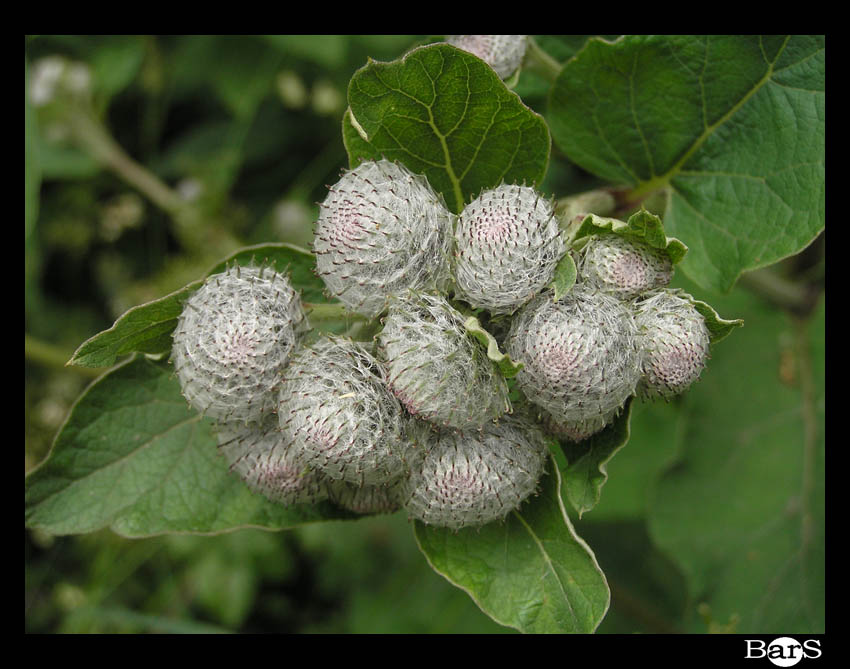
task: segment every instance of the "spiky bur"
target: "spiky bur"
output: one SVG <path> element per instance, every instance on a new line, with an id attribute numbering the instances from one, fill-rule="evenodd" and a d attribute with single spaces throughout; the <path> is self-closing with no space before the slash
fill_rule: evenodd
<path id="1" fill-rule="evenodd" d="M 465 207 L 458 219 L 455 234 L 455 255 L 454 270 L 457 296 L 477 308 L 484 308 L 495 314 L 511 313 L 538 293 L 552 281 L 555 269 L 565 250 L 552 204 L 532 187 L 504 184 L 492 189 L 484 191 Z"/>
<path id="2" fill-rule="evenodd" d="M 634 392 L 640 375 L 634 319 L 625 301 L 580 284 L 558 302 L 554 302 L 548 293 L 541 294 L 520 311 L 513 320 L 506 343 L 507 351 L 514 360 L 525 364 L 516 377 L 518 386 L 530 401 L 550 412 L 560 422 L 590 421 L 610 417 Z"/>
<path id="3" fill-rule="evenodd" d="M 295 454 L 292 443 L 286 440 L 280 430 L 276 418 L 260 423 L 227 423 L 218 425 L 219 452 L 224 456 L 232 472 L 241 477 L 250 488 L 271 500 L 286 506 L 297 504 L 313 504 L 328 498 L 327 480 L 322 474 L 305 466 Z"/>
<path id="4" fill-rule="evenodd" d="M 667 290 L 653 292 L 636 302 L 635 320 L 637 325 L 642 377 L 638 389 L 639 396 L 645 399 L 670 399 L 688 389 L 705 367 L 710 351 L 710 336 L 703 317 L 695 308 L 686 295 Z"/>
<path id="5" fill-rule="evenodd" d="M 391 300 L 382 331 L 378 335 L 379 352 L 386 368 L 388 386 L 411 414 L 436 424 L 461 429 L 476 429 L 510 410 L 507 385 L 504 377 L 481 346 L 465 329 L 463 316 L 441 295 L 410 292 Z"/>
<path id="6" fill-rule="evenodd" d="M 501 79 L 506 79 L 516 71 L 522 63 L 527 47 L 527 35 L 446 35 L 447 43 L 469 52 L 487 62 Z"/>
<path id="7" fill-rule="evenodd" d="M 577 265 L 579 275 L 584 282 L 625 299 L 632 298 L 647 291 L 665 286 L 670 282 L 673 274 L 673 267 L 669 258 L 664 252 L 638 240 L 632 240 L 616 234 L 604 234 L 591 237 L 581 251 Z"/>
<path id="8" fill-rule="evenodd" d="M 330 500 L 340 507 L 358 514 L 391 514 L 402 508 L 406 489 L 406 478 L 401 478 L 395 483 L 388 485 L 371 485 L 361 486 L 343 481 L 331 481 L 328 487 Z"/>
<path id="9" fill-rule="evenodd" d="M 408 484 L 408 498 L 405 506 L 410 517 L 431 525 L 458 529 L 468 526 L 480 526 L 503 518 L 516 508 L 536 490 L 539 480 L 544 471 L 548 451 L 543 433 L 536 425 L 519 416 L 509 415 L 479 431 L 442 430 L 433 434 L 421 465 L 413 469 Z"/>
<path id="10" fill-rule="evenodd" d="M 407 461 L 416 449 L 415 436 L 409 425 L 413 420 L 384 384 L 383 372 L 378 363 L 363 344 L 343 338 L 325 336 L 310 347 L 301 348 L 294 355 L 284 374 L 279 397 L 278 417 L 283 434 L 296 443 L 299 456 L 306 465 L 319 470 L 332 479 L 343 480 L 359 485 L 384 485 L 408 473 Z"/>
<path id="11" fill-rule="evenodd" d="M 172 358 L 183 393 L 192 406 L 207 416 L 224 421 L 256 421 L 275 408 L 281 373 L 301 336 L 308 328 L 299 297 L 286 276 L 266 267 L 234 267 L 212 276 L 186 301 L 173 336 Z"/>
<path id="12" fill-rule="evenodd" d="M 616 411 L 606 414 L 579 420 L 559 420 L 546 410 L 541 410 L 541 422 L 548 433 L 560 439 L 565 439 L 575 442 L 580 442 L 603 430 L 613 419 L 617 415 Z"/>
<path id="13" fill-rule="evenodd" d="M 355 312 L 374 318 L 384 310 L 388 297 L 409 288 L 420 289 L 443 288 L 448 279 L 453 216 L 424 177 L 412 173 L 401 165 L 384 160 L 365 162 L 345 173 L 331 189 L 321 208 L 315 231 L 314 250 L 317 256 L 317 271 L 330 293 Z"/>

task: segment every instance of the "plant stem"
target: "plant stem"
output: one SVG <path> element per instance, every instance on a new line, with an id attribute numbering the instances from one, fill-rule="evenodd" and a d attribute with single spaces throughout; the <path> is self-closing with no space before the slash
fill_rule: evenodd
<path id="1" fill-rule="evenodd" d="M 112 171 L 120 178 L 143 194 L 158 207 L 170 215 L 174 223 L 175 233 L 186 249 L 203 257 L 221 257 L 240 247 L 241 243 L 220 226 L 208 224 L 198 207 L 184 199 L 155 175 L 128 155 L 109 133 L 105 126 L 93 117 L 87 109 L 75 109 L 68 117 L 76 141 L 99 162 Z"/>
<path id="2" fill-rule="evenodd" d="M 561 70 L 562 66 L 560 63 L 539 47 L 532 36 L 527 37 L 528 44 L 523 65 L 524 69 L 526 69 L 537 74 L 551 83 L 554 83 Z"/>
<path id="3" fill-rule="evenodd" d="M 118 174 L 121 178 L 141 192 L 155 204 L 166 212 L 175 216 L 187 206 L 181 197 L 152 173 L 134 161 L 109 134 L 103 126 L 84 111 L 77 111 L 69 116 L 76 140 L 98 161 Z"/>
<path id="4" fill-rule="evenodd" d="M 92 377 L 99 376 L 104 370 L 77 366 L 66 366 L 66 362 L 71 358 L 71 354 L 61 350 L 53 345 L 25 334 L 25 359 L 37 364 L 56 370 L 60 369 L 72 371 L 83 376 Z"/>
<path id="5" fill-rule="evenodd" d="M 798 315 L 805 315 L 813 308 L 816 303 L 819 291 L 813 286 L 792 281 L 782 276 L 772 269 L 766 268 L 747 273 L 741 276 L 741 285 L 780 307 Z"/>
<path id="6" fill-rule="evenodd" d="M 369 320 L 365 317 L 347 310 L 341 303 L 335 303 L 304 303 L 303 305 L 310 320 L 317 321 L 342 320 L 355 320 L 364 321 Z"/>

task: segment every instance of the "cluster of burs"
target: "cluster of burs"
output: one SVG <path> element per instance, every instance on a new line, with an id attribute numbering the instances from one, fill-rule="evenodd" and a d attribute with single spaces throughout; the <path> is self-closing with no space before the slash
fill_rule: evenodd
<path id="1" fill-rule="evenodd" d="M 356 513 L 393 512 L 403 507 L 411 519 L 455 529 L 501 520 L 537 490 L 553 438 L 581 441 L 605 428 L 632 395 L 668 398 L 686 389 L 703 369 L 709 346 L 708 330 L 686 295 L 666 287 L 673 270 L 664 252 L 614 234 L 593 236 L 579 249 L 568 249 L 551 203 L 530 186 L 505 184 L 483 192 L 455 216 L 423 177 L 394 162 L 367 161 L 342 175 L 322 203 L 314 238 L 316 269 L 331 297 L 381 329 L 365 342 L 310 329 L 299 296 L 286 276 L 269 267 L 237 266 L 210 277 L 187 301 L 174 336 L 172 359 L 184 394 L 192 406 L 218 422 L 219 450 L 252 489 L 283 505 L 310 504 L 325 500 Z M 479 316 L 519 369 L 512 392 L 501 369 L 466 326 L 470 313 Z M 556 302 L 551 287 L 559 261 L 570 252 L 578 269 L 578 282 Z"/>

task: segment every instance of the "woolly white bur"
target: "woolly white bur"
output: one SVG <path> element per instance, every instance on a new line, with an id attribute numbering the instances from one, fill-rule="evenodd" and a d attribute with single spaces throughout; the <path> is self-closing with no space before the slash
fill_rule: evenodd
<path id="1" fill-rule="evenodd" d="M 544 471 L 548 452 L 544 435 L 538 427 L 522 418 L 509 415 L 479 431 L 442 430 L 433 436 L 420 467 L 414 469 L 408 482 L 408 500 L 405 506 L 410 517 L 428 524 L 457 529 L 467 526 L 479 526 L 504 518 L 534 492 Z"/>
<path id="2" fill-rule="evenodd" d="M 494 314 L 509 314 L 531 299 L 552 281 L 558 263 L 565 251 L 552 203 L 544 198 L 532 187 L 504 184 L 493 189 L 484 191 L 465 207 L 458 219 L 455 234 L 455 269 L 456 297 L 468 302 L 474 307 L 487 309 Z"/>
<path id="3" fill-rule="evenodd" d="M 501 79 L 506 79 L 517 70 L 522 63 L 527 47 L 527 35 L 446 35 L 447 43 L 475 55 L 490 65 Z"/>
<path id="4" fill-rule="evenodd" d="M 506 343 L 507 350 L 513 359 L 524 364 L 516 378 L 519 387 L 530 401 L 548 411 L 556 422 L 586 424 L 590 421 L 608 420 L 634 392 L 640 375 L 634 318 L 626 303 L 580 283 L 566 296 L 555 303 L 550 294 L 542 294 L 529 303 L 514 319 Z"/>
<path id="5" fill-rule="evenodd" d="M 631 240 L 616 234 L 604 234 L 593 236 L 579 254 L 578 273 L 586 283 L 606 292 L 615 294 L 624 299 L 633 298 L 652 289 L 664 287 L 670 282 L 673 274 L 672 263 L 667 255 L 639 240 Z"/>
<path id="6" fill-rule="evenodd" d="M 266 267 L 236 267 L 211 277 L 187 300 L 173 335 L 172 357 L 183 394 L 194 408 L 212 418 L 225 421 L 257 421 L 275 408 L 280 375 L 300 337 L 308 327 L 299 297 L 286 276 Z"/>
<path id="7" fill-rule="evenodd" d="M 540 416 L 543 425 L 548 433 L 554 436 L 576 442 L 580 442 L 601 431 L 615 418 L 618 412 L 617 410 L 610 413 L 579 420 L 567 420 L 557 419 L 549 412 L 541 409 Z"/>
<path id="8" fill-rule="evenodd" d="M 317 503 L 327 498 L 328 494 L 325 477 L 303 465 L 290 442 L 281 433 L 276 418 L 261 424 L 218 424 L 219 452 L 224 456 L 233 472 L 242 478 L 249 487 L 272 501 L 285 505 Z"/>
<path id="9" fill-rule="evenodd" d="M 635 304 L 639 346 L 641 353 L 641 381 L 638 387 L 638 394 L 645 399 L 669 399 L 687 390 L 704 369 L 710 351 L 710 336 L 703 317 L 686 297 L 669 290 L 659 290 L 646 295 Z"/>
<path id="10" fill-rule="evenodd" d="M 463 316 L 440 295 L 410 293 L 391 301 L 382 332 L 378 336 L 380 354 L 387 370 L 387 385 L 411 414 L 436 424 L 460 429 L 477 428 L 511 410 L 505 378 L 488 357 L 483 347 L 465 331 Z"/>
<path id="11" fill-rule="evenodd" d="M 345 173 L 331 189 L 321 208 L 315 231 L 314 250 L 317 257 L 317 271 L 329 292 L 353 311 L 371 318 L 383 311 L 390 296 L 406 289 L 442 289 L 448 280 L 453 217 L 440 197 L 422 176 L 414 174 L 401 165 L 384 160 L 365 162 Z"/>
<path id="12" fill-rule="evenodd" d="M 342 508 L 358 514 L 391 514 L 402 508 L 405 500 L 406 478 L 402 477 L 395 483 L 388 485 L 371 485 L 361 486 L 340 480 L 328 482 L 328 490 L 330 501 Z"/>
<path id="13" fill-rule="evenodd" d="M 320 471 L 330 478 L 360 485 L 382 485 L 391 483 L 407 472 L 409 459 L 417 447 L 412 438 L 415 434 L 401 405 L 384 384 L 383 373 L 377 362 L 362 344 L 341 338 L 324 337 L 311 346 L 300 349 L 293 357 L 284 374 L 279 397 L 278 417 L 281 429 L 286 438 L 294 442 L 299 456 L 305 465 Z"/>

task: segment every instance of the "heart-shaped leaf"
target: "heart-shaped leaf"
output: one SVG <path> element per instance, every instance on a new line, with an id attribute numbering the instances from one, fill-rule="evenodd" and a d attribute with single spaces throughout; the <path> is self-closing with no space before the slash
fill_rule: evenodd
<path id="1" fill-rule="evenodd" d="M 430 183 L 444 198 L 450 210 L 457 213 L 483 189 L 492 188 L 503 182 L 536 185 L 542 181 L 547 168 L 551 143 L 547 126 L 543 118 L 525 106 L 517 95 L 511 92 L 488 65 L 473 55 L 449 45 L 440 43 L 415 49 L 400 59 L 389 63 L 371 61 L 352 76 L 348 92 L 349 107 L 343 122 L 343 136 L 352 168 L 364 160 L 384 158 L 401 162 L 414 172 L 425 175 Z"/>
<path id="2" fill-rule="evenodd" d="M 688 245 L 690 252 L 681 265 L 685 273 L 703 287 L 727 291 L 742 272 L 771 264 L 804 248 L 825 226 L 825 75 L 824 36 L 678 36 L 626 36 L 612 42 L 594 38 L 564 66 L 551 91 L 548 119 L 555 143 L 576 163 L 604 179 L 630 186 L 634 200 L 666 186 L 670 193 L 664 219 L 668 232 Z"/>

